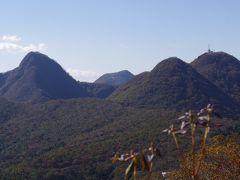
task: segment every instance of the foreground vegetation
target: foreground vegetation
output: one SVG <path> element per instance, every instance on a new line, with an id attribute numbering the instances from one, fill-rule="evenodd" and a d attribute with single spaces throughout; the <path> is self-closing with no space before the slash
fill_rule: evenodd
<path id="1" fill-rule="evenodd" d="M 1 99 L 0 104 L 1 121 L 0 132 L 0 177 L 3 179 L 102 179 L 123 179 L 125 170 L 129 164 L 125 163 L 114 165 L 110 159 L 116 151 L 126 153 L 131 149 L 138 151 L 149 147 L 149 143 L 152 142 L 159 148 L 162 158 L 157 158 L 154 162 L 152 170 L 152 177 L 157 179 L 161 177 L 161 172 L 177 169 L 179 168 L 178 151 L 171 136 L 167 136 L 160 131 L 177 121 L 174 119 L 180 114 L 166 109 L 150 108 L 136 108 L 123 106 L 117 103 L 105 100 L 86 98 L 84 99 L 60 100 L 48 102 L 43 104 L 19 104 L 9 102 Z M 220 122 L 224 124 L 224 128 L 220 128 L 210 132 L 210 137 L 219 134 L 229 134 L 229 132 L 239 132 L 239 126 L 238 121 L 232 121 L 228 119 Z M 189 136 L 179 141 L 181 147 L 187 150 L 189 147 Z M 141 177 L 147 175 L 142 172 Z"/>
<path id="2" fill-rule="evenodd" d="M 154 141 L 158 145 L 160 141 L 164 145 L 169 146 L 169 153 L 174 153 L 175 147 L 167 145 L 168 137 L 160 134 L 161 128 L 168 124 L 168 119 L 172 119 L 174 112 L 155 109 L 139 109 L 128 107 L 124 107 L 116 103 L 110 101 L 88 98 L 83 99 L 64 100 L 52 101 L 42 104 L 31 105 L 27 104 L 19 104 L 3 102 L 0 107 L 1 112 L 5 114 L 5 118 L 1 120 L 0 133 L 0 155 L 1 159 L 0 164 L 1 169 L 0 175 L 10 179 L 104 179 L 118 177 L 118 172 L 122 170 L 112 165 L 110 159 L 115 151 L 124 151 L 129 147 L 140 149 L 145 146 L 146 142 Z M 170 164 L 165 167 L 174 165 L 174 155 L 173 158 L 168 160 Z"/>
<path id="3" fill-rule="evenodd" d="M 160 151 L 153 143 L 146 149 L 137 152 L 133 150 L 126 154 L 121 155 L 118 153 L 112 158 L 114 164 L 116 161 L 125 162 L 130 162 L 130 163 L 125 171 L 125 179 L 129 179 L 129 174 L 131 173 L 134 180 L 138 179 L 142 176 L 138 175 L 144 173 L 141 179 L 160 179 L 164 178 L 189 180 L 212 179 L 240 179 L 240 157 L 239 153 L 240 147 L 240 135 L 230 135 L 225 137 L 222 135 L 217 135 L 210 139 L 209 146 L 207 143 L 210 131 L 210 129 L 222 127 L 225 125 L 215 122 L 215 117 L 222 120 L 222 118 L 216 111 L 213 105 L 209 104 L 208 106 L 202 109 L 197 114 L 190 111 L 179 117 L 177 120 L 181 122 L 181 126 L 175 128 L 173 124 L 168 128 L 162 131 L 172 136 L 177 150 L 177 155 L 179 167 L 175 170 L 169 169 L 169 172 L 153 172 L 153 168 L 154 161 L 157 156 L 164 159 L 165 154 L 161 155 Z M 191 142 L 190 151 L 185 150 L 187 146 L 181 147 L 179 146 L 179 139 L 184 142 L 188 142 L 179 135 L 186 135 L 189 134 L 190 138 L 188 138 Z M 203 131 L 197 132 L 203 128 Z M 190 129 L 190 133 L 188 133 L 188 129 Z M 196 136 L 200 136 L 200 138 Z"/>
<path id="4" fill-rule="evenodd" d="M 212 138 L 210 143 L 206 147 L 206 157 L 202 164 L 197 179 L 219 179 L 223 180 L 236 179 L 240 179 L 240 153 L 239 155 L 240 147 L 240 135 L 231 135 L 226 137 L 222 135 L 219 135 Z M 185 154 L 180 164 L 180 168 L 170 173 L 169 176 L 170 179 L 181 179 L 183 180 L 192 179 L 191 162 L 192 160 L 191 153 L 187 153 L 189 154 Z M 200 158 L 201 154 L 200 152 L 196 154 L 196 158 Z"/>

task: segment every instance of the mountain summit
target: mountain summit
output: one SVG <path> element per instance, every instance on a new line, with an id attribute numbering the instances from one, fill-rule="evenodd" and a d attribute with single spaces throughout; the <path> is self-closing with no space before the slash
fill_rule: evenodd
<path id="1" fill-rule="evenodd" d="M 7 99 L 19 101 L 28 101 L 35 102 L 44 101 L 50 99 L 61 99 L 83 97 L 90 96 L 88 92 L 81 87 L 78 82 L 71 77 L 59 64 L 45 55 L 37 52 L 29 52 L 24 58 L 20 64 L 17 68 L 13 70 L 3 74 L 0 78 L 0 95 L 7 98 Z"/>
<path id="2" fill-rule="evenodd" d="M 134 76 L 131 72 L 128 71 L 128 70 L 124 70 L 119 72 L 113 73 L 108 73 L 103 75 L 95 81 L 95 83 L 102 84 L 106 84 L 114 86 L 118 86 L 122 85 L 126 83 L 135 77 Z"/>
<path id="3" fill-rule="evenodd" d="M 233 98 L 239 103 L 240 103 L 240 61 L 236 58 L 224 52 L 211 52 L 209 53 L 205 53 L 200 56 L 191 63 L 192 67 L 195 69 L 202 75 L 207 79 L 213 83 L 218 87 L 228 94 Z"/>
<path id="4" fill-rule="evenodd" d="M 147 72 L 136 76 L 133 80 L 117 89 L 111 96 L 110 98 L 129 105 L 148 106 L 154 106 L 167 108 L 179 110 L 188 110 L 185 108 L 198 109 L 204 106 L 208 103 L 211 102 L 218 105 L 221 109 L 225 109 L 227 111 L 231 111 L 230 107 L 236 107 L 236 105 L 231 98 L 197 72 L 194 68 L 180 59 L 175 57 L 171 57 L 160 62 L 151 72 Z"/>

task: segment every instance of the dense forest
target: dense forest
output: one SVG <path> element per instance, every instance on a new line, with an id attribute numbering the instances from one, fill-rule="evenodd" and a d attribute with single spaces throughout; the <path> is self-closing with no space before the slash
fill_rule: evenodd
<path id="1" fill-rule="evenodd" d="M 151 174 L 151 179 L 163 179 L 162 172 L 168 172 L 169 177 L 174 179 L 186 179 L 191 178 L 191 130 L 177 137 L 181 153 L 176 145 L 175 139 L 162 132 L 172 124 L 179 129 L 178 117 L 191 109 L 194 114 L 209 103 L 216 105 L 216 111 L 220 113 L 223 118 L 214 118 L 213 121 L 222 126 L 212 128 L 207 136 L 203 159 L 200 150 L 203 135 L 207 132 L 204 128 L 197 130 L 195 135 L 196 147 L 196 157 L 202 158 L 201 172 L 206 171 L 210 173 L 204 174 L 199 173 L 200 177 L 218 179 L 224 175 L 229 179 L 239 175 L 239 145 L 240 119 L 239 100 L 239 73 L 238 69 L 240 62 L 233 57 L 225 53 L 210 53 L 201 56 L 191 64 L 186 63 L 178 58 L 169 58 L 160 62 L 152 71 L 137 75 L 133 79 L 118 87 L 107 84 L 81 83 L 76 81 L 55 62 L 46 56 L 39 53 L 31 53 L 26 56 L 18 68 L 0 75 L 0 159 L 0 179 L 104 179 L 124 179 L 125 171 L 129 164 L 128 162 L 112 164 L 112 158 L 118 152 L 126 154 L 133 150 L 137 152 L 148 149 L 151 142 L 157 147 L 161 156 L 156 158 L 153 164 Z M 210 67 L 205 64 L 211 64 L 211 69 L 220 69 L 219 61 L 224 62 L 223 71 L 215 73 L 203 69 Z M 150 172 L 138 170 L 137 175 L 142 179 L 147 179 Z M 170 135 L 175 128 L 170 129 Z M 134 178 L 131 172 L 129 178 Z M 204 61 L 203 65 L 199 61 Z M 232 67 L 232 71 L 227 70 Z"/>
<path id="2" fill-rule="evenodd" d="M 119 178 L 123 177 L 127 164 L 116 166 L 111 163 L 111 158 L 115 152 L 126 152 L 132 149 L 140 150 L 146 148 L 150 142 L 154 142 L 159 148 L 161 152 L 164 156 L 156 162 L 155 171 L 168 171 L 173 168 L 177 168 L 178 164 L 176 161 L 177 151 L 172 138 L 162 133 L 163 129 L 176 122 L 175 117 L 180 114 L 170 110 L 126 107 L 114 102 L 91 98 L 84 99 L 62 100 L 50 101 L 43 104 L 37 104 L 33 105 L 18 103 L 11 103 L 2 99 L 0 109 L 1 115 L 0 140 L 1 138 L 0 150 L 1 160 L 0 164 L 1 168 L 1 177 L 12 179 L 97 179 Z M 211 136 L 218 134 L 226 135 L 239 132 L 239 121 L 226 119 L 220 121 L 225 126 L 211 131 Z M 189 144 L 183 141 L 183 145 L 187 147 Z"/>

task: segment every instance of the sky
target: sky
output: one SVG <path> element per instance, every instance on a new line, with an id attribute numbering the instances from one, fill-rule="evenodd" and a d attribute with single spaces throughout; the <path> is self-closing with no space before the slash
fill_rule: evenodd
<path id="1" fill-rule="evenodd" d="M 158 63 L 164 59 L 174 56 L 178 57 L 187 62 L 190 62 L 208 50 L 208 43 L 212 51 L 224 51 L 240 59 L 240 0 L 183 0 L 39 0 L 0 0 L 0 72 L 5 72 L 18 66 L 25 55 L 30 51 L 38 51 L 47 55 L 56 61 L 77 80 L 92 82 L 104 73 L 115 72 L 127 69 L 133 73 L 138 74 L 144 71 L 150 71 Z"/>

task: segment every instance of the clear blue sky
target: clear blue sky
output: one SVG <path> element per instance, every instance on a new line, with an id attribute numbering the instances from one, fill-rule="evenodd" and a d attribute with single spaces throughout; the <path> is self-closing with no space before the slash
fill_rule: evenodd
<path id="1" fill-rule="evenodd" d="M 127 69 L 136 74 L 145 71 L 151 70 L 157 63 L 166 58 L 172 56 L 177 56 L 188 63 L 207 50 L 208 44 L 210 44 L 212 50 L 219 51 L 224 51 L 233 55 L 239 59 L 240 55 L 240 0 L 194 0 L 38 0 L 1 0 L 0 5 L 1 9 L 0 14 L 0 72 L 4 72 L 16 67 L 27 52 L 31 50 L 38 50 L 43 53 L 54 59 L 77 78 L 82 81 L 92 81 L 101 74 L 107 72 L 113 72 Z"/>

